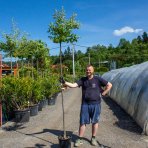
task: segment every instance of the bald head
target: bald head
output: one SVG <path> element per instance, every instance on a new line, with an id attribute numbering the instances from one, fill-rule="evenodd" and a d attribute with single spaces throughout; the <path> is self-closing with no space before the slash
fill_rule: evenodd
<path id="1" fill-rule="evenodd" d="M 94 69 L 95 68 L 91 65 L 88 65 L 86 68 L 86 76 L 90 78 L 93 77 Z"/>

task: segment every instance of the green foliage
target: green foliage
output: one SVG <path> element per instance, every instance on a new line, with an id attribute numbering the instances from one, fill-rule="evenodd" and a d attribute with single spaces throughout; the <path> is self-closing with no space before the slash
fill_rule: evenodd
<path id="1" fill-rule="evenodd" d="M 12 25 L 12 29 L 10 34 L 6 33 L 2 33 L 3 41 L 0 41 L 0 50 L 4 52 L 5 52 L 6 56 L 9 57 L 13 57 L 21 59 L 22 61 L 26 61 L 29 63 L 31 63 L 34 68 L 41 71 L 45 69 L 49 69 L 50 64 L 49 51 L 49 50 L 46 43 L 45 43 L 40 40 L 28 40 L 26 36 L 27 35 L 22 34 L 18 28 L 16 26 L 14 22 Z"/>
<path id="2" fill-rule="evenodd" d="M 24 66 L 20 68 L 19 71 L 19 76 L 22 77 L 27 77 L 25 76 L 32 77 L 33 75 L 33 78 L 37 78 L 37 70 L 33 67 L 28 66 Z"/>
<path id="3" fill-rule="evenodd" d="M 123 38 L 121 38 L 117 47 L 113 47 L 111 44 L 107 47 L 99 44 L 88 48 L 87 49 L 86 53 L 83 53 L 80 51 L 75 52 L 75 67 L 76 75 L 80 76 L 85 73 L 85 68 L 89 61 L 89 54 L 90 56 L 90 61 L 91 63 L 95 68 L 97 71 L 97 68 L 102 67 L 102 66 L 107 68 L 107 70 L 110 66 L 111 61 L 115 61 L 117 65 L 117 69 L 118 68 L 129 66 L 136 64 L 142 63 L 143 62 L 148 61 L 148 36 L 146 32 L 144 32 L 142 36 L 137 36 L 139 37 L 135 38 L 130 42 L 127 40 Z M 72 73 L 72 59 L 70 55 L 69 49 L 66 49 L 63 55 L 63 57 L 67 57 L 65 58 L 63 58 L 63 62 L 70 70 L 71 75 Z M 59 57 L 51 57 L 54 59 L 55 63 L 57 62 Z M 103 63 L 104 61 L 108 61 L 108 63 Z"/>
<path id="4" fill-rule="evenodd" d="M 56 9 L 55 12 L 53 16 L 53 18 L 55 21 L 54 23 L 50 23 L 49 25 L 48 32 L 50 33 L 49 38 L 55 43 L 69 42 L 74 43 L 72 42 L 77 42 L 78 36 L 76 34 L 72 33 L 72 30 L 75 29 L 79 29 L 79 23 L 75 20 L 76 14 L 74 14 L 68 19 L 66 19 L 66 16 L 64 8 L 62 8 L 62 10 L 57 11 Z"/>
<path id="5" fill-rule="evenodd" d="M 100 67 L 95 69 L 97 70 L 95 71 L 100 72 L 106 72 L 110 70 L 106 67 Z"/>
<path id="6" fill-rule="evenodd" d="M 48 33 L 49 31 L 49 38 L 55 43 L 59 43 L 60 47 L 60 75 L 63 76 L 62 58 L 62 45 L 61 47 L 62 42 L 67 42 L 67 43 L 71 42 L 69 43 L 77 42 L 78 38 L 78 37 L 75 33 L 71 32 L 75 29 L 79 29 L 79 23 L 75 20 L 76 14 L 74 14 L 68 19 L 66 19 L 66 15 L 63 7 L 62 10 L 58 11 L 55 11 L 54 16 L 53 14 L 53 18 L 55 21 L 54 23 L 50 23 L 49 26 Z"/>
<path id="7" fill-rule="evenodd" d="M 18 56 L 20 58 L 24 58 L 30 63 L 37 69 L 42 69 L 40 70 L 44 69 L 49 68 L 50 63 L 49 54 L 49 49 L 48 49 L 46 44 L 40 40 L 28 40 L 25 38 L 23 38 L 20 43 L 19 46 L 18 50 L 17 48 L 16 56 Z"/>
<path id="8" fill-rule="evenodd" d="M 51 84 L 51 94 L 56 94 L 54 93 L 60 92 L 61 89 L 59 79 L 59 75 L 57 74 L 52 74 L 52 76 L 50 76 L 49 80 Z"/>
<path id="9" fill-rule="evenodd" d="M 16 77 L 11 77 L 7 76 L 2 79 L 2 81 L 1 94 L 0 92 L 1 97 L 4 96 L 4 101 L 9 102 L 9 107 L 15 109 L 19 110 L 22 109 L 26 108 L 27 107 L 29 103 L 29 99 L 31 96 L 32 84 L 31 86 L 32 82 L 31 79 L 32 81 L 32 79 L 28 77 L 22 78 L 21 79 Z"/>
<path id="10" fill-rule="evenodd" d="M 60 91 L 60 84 L 58 79 L 59 77 L 60 76 L 52 74 L 54 75 L 52 75 L 47 77 L 42 77 L 40 76 L 36 78 L 38 79 L 34 79 L 30 77 L 15 77 L 7 76 L 2 78 L 0 82 L 0 100 L 8 103 L 8 108 L 12 108 L 14 110 L 21 110 L 26 108 L 30 105 L 36 104 L 40 101 L 44 99 L 45 97 L 49 98 L 50 97 L 54 94 Z"/>
<path id="11" fill-rule="evenodd" d="M 12 20 L 12 26 L 11 33 L 7 34 L 9 33 L 4 33 L 2 34 L 3 40 L 4 41 L 0 41 L 0 50 L 1 50 L 6 53 L 6 57 L 16 57 L 16 51 L 18 50 L 21 39 L 22 41 L 24 37 L 25 38 L 26 35 L 22 34 L 20 30 L 16 27 L 16 22 L 15 24 L 14 20 Z"/>
<path id="12" fill-rule="evenodd" d="M 48 98 L 52 95 L 52 89 L 51 91 L 52 87 L 51 78 L 47 77 L 43 77 L 45 78 L 42 78 L 42 84 L 41 84 L 43 88 L 44 95 L 47 99 Z M 51 75 L 51 77 L 52 77 L 52 76 Z"/>
<path id="13" fill-rule="evenodd" d="M 36 81 L 34 78 L 32 85 L 32 94 L 29 101 L 30 101 L 30 105 L 40 103 L 38 102 L 44 99 L 44 88 L 42 84 L 43 84 L 43 81 L 41 77 L 39 77 Z"/>

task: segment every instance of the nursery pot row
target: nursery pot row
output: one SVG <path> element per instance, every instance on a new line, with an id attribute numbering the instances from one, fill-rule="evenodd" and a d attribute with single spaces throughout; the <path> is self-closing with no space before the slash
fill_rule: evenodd
<path id="1" fill-rule="evenodd" d="M 55 105 L 56 99 L 56 97 L 51 99 L 47 99 L 49 100 L 45 99 L 40 101 L 39 104 L 33 105 L 34 106 L 29 106 L 29 108 L 22 110 L 15 110 L 14 112 L 15 118 L 15 122 L 19 122 L 21 123 L 25 122 L 29 122 L 30 116 L 34 116 L 38 114 L 38 111 L 42 111 L 42 107 L 43 108 L 48 105 Z"/>

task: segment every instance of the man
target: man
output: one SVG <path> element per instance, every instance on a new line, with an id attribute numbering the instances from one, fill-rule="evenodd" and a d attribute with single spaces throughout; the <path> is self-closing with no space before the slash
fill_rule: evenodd
<path id="1" fill-rule="evenodd" d="M 79 87 L 81 86 L 82 88 L 82 100 L 80 116 L 79 136 L 79 139 L 76 140 L 75 145 L 77 147 L 83 144 L 82 138 L 83 138 L 86 126 L 86 124 L 90 124 L 90 120 L 92 124 L 92 133 L 91 144 L 95 146 L 97 145 L 97 142 L 95 137 L 98 129 L 98 122 L 100 117 L 101 109 L 101 96 L 105 96 L 109 91 L 111 89 L 112 85 L 110 82 L 108 82 L 102 78 L 97 76 L 94 76 L 94 69 L 92 65 L 88 65 L 86 68 L 86 77 L 83 77 L 75 83 L 66 82 L 62 77 L 60 80 L 60 82 L 65 85 L 72 88 Z M 103 91 L 102 87 L 106 87 L 105 88 Z"/>

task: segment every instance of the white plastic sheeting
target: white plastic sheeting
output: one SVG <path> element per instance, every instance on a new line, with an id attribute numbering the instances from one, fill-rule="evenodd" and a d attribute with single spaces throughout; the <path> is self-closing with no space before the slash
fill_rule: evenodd
<path id="1" fill-rule="evenodd" d="M 140 125 L 146 135 L 148 135 L 148 62 L 144 62 L 144 63 L 136 65 L 129 67 L 113 70 L 104 74 L 105 75 L 101 76 L 113 84 L 113 86 L 109 94 L 111 98 L 117 102 L 125 111 L 133 117 L 137 123 L 139 125 Z"/>

